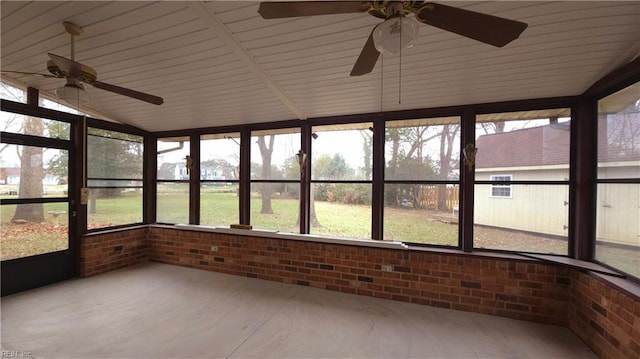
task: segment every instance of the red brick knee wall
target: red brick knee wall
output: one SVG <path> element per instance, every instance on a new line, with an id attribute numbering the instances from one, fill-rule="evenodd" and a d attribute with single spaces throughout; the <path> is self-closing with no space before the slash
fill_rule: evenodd
<path id="1" fill-rule="evenodd" d="M 146 226 L 140 228 L 112 231 L 96 234 L 90 234 L 82 238 L 81 242 L 80 257 L 80 276 L 85 277 L 91 276 L 111 271 L 120 268 L 147 261 L 149 252 L 147 239 L 149 230 Z"/>
<path id="2" fill-rule="evenodd" d="M 512 318 L 567 326 L 570 282 L 570 271 L 567 267 L 530 261 L 460 255 L 318 243 L 292 240 L 264 238 L 162 228 L 149 228 L 149 260 L 237 275 L 321 288 L 331 290 L 441 307 L 496 315 Z M 392 271 L 385 271 L 383 266 L 391 266 Z M 211 246 L 218 248 L 212 253 Z"/>
<path id="3" fill-rule="evenodd" d="M 603 358 L 640 358 L 640 300 L 636 297 L 622 291 L 592 274 L 586 273 L 576 270 L 572 270 L 571 277 L 571 295 L 569 313 L 569 328 L 573 331 L 596 353 Z"/>

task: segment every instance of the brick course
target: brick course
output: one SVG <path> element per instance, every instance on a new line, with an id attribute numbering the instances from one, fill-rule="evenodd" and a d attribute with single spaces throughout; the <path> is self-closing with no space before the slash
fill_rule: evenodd
<path id="1" fill-rule="evenodd" d="M 111 231 L 103 233 L 88 235 L 82 238 L 80 252 L 80 277 L 87 277 L 108 272 L 117 269 L 144 262 L 148 260 L 148 236 L 149 228 L 144 227 L 134 229 Z"/>
<path id="2" fill-rule="evenodd" d="M 571 274 L 572 287 L 570 301 L 569 328 L 573 331 L 596 353 L 603 358 L 640 358 L 640 301 L 635 297 L 614 287 L 594 276 L 574 269 Z"/>

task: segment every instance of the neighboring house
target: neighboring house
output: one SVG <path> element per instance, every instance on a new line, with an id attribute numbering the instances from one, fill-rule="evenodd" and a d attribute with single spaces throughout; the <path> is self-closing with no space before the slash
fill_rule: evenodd
<path id="1" fill-rule="evenodd" d="M 57 176 L 50 174 L 45 174 L 45 176 L 43 179 L 43 185 L 56 185 L 60 184 L 60 178 Z"/>
<path id="2" fill-rule="evenodd" d="M 175 163 L 174 172 L 174 178 L 172 179 L 179 180 L 189 180 L 189 174 L 187 173 L 187 169 L 186 165 L 182 162 L 178 162 L 180 163 Z"/>
<path id="3" fill-rule="evenodd" d="M 560 181 L 569 179 L 569 153 L 570 149 L 569 122 L 480 136 L 476 141 L 478 151 L 476 159 L 476 180 L 511 181 Z M 476 185 L 474 215 L 476 224 L 505 228 L 556 236 L 567 236 L 569 195 L 568 186 L 524 184 L 520 185 L 494 184 L 494 185 Z M 640 221 L 638 214 L 640 199 L 633 185 L 605 185 L 598 188 L 598 207 L 597 240 L 637 246 L 640 233 Z M 640 176 L 640 148 L 620 146 L 620 133 L 606 126 L 606 117 L 601 119 L 599 128 L 601 141 L 608 141 L 599 145 L 598 164 L 600 178 L 631 178 Z M 640 121 L 635 120 L 631 125 L 640 131 Z M 620 226 L 619 223 L 630 223 L 632 226 Z"/>
<path id="4" fill-rule="evenodd" d="M 0 169 L 0 184 L 13 185 L 20 185 L 20 179 L 21 169 L 17 167 L 4 167 Z M 56 185 L 60 184 L 60 177 L 52 174 L 45 174 L 45 175 L 42 181 L 43 185 Z"/>
<path id="5" fill-rule="evenodd" d="M 0 184 L 15 185 L 19 184 L 20 176 L 20 168 L 12 167 L 4 167 L 0 168 Z"/>
<path id="6" fill-rule="evenodd" d="M 188 171 L 184 162 L 177 162 L 175 163 L 163 163 L 158 170 L 158 177 L 161 179 L 184 180 L 189 180 L 190 175 L 186 172 Z M 218 167 L 202 166 L 200 170 L 202 180 L 223 180 L 226 178 L 222 169 Z"/>
<path id="7" fill-rule="evenodd" d="M 225 178 L 223 170 L 217 167 L 209 167 L 201 166 L 201 179 L 204 180 L 225 180 Z"/>

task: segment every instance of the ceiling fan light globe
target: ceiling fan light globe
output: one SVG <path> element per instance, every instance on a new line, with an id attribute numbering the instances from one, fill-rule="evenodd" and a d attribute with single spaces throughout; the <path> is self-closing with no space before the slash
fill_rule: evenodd
<path id="1" fill-rule="evenodd" d="M 419 24 L 414 20 L 403 16 L 399 16 L 388 19 L 376 26 L 373 35 L 374 44 L 379 53 L 394 55 L 415 45 L 418 35 L 418 30 Z"/>
<path id="2" fill-rule="evenodd" d="M 66 84 L 66 85 L 55 90 L 56 95 L 59 99 L 64 101 L 72 105 L 83 105 L 89 103 L 89 96 L 85 89 L 79 86 L 75 85 Z"/>

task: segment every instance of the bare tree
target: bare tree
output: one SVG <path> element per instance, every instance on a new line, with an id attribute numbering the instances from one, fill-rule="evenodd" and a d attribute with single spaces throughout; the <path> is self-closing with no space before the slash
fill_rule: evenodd
<path id="1" fill-rule="evenodd" d="M 460 125 L 455 125 L 445 124 L 440 135 L 440 169 L 439 176 L 441 180 L 447 180 L 451 167 L 453 148 L 453 144 L 459 130 Z M 450 210 L 447 206 L 447 189 L 446 185 L 438 185 L 438 197 L 437 210 Z"/>
<path id="2" fill-rule="evenodd" d="M 275 139 L 275 135 L 269 135 L 269 144 L 267 145 L 265 140 L 265 136 L 259 136 L 257 142 L 259 147 L 262 160 L 262 179 L 269 179 L 271 176 L 271 161 Z M 262 203 L 260 214 L 273 214 L 272 203 L 271 205 L 272 189 L 272 183 L 263 183 L 261 187 Z"/>
<path id="3" fill-rule="evenodd" d="M 608 151 L 610 157 L 617 156 L 629 156 L 633 154 L 640 154 L 640 142 L 636 139 L 640 138 L 640 124 L 637 113 L 619 113 L 614 115 L 608 115 L 604 121 L 601 121 L 604 130 L 602 135 L 606 135 L 606 151 Z"/>
<path id="4" fill-rule="evenodd" d="M 2 131 L 8 131 L 18 133 L 22 132 L 22 125 L 19 120 L 22 119 L 23 115 L 6 112 L 2 114 L 2 124 L 3 122 Z M 25 92 L 22 90 L 0 82 L 0 91 L 3 98 L 13 101 L 20 102 L 25 102 Z M 0 153 L 4 151 L 9 145 L 8 144 L 4 144 L 0 146 Z"/>
<path id="5" fill-rule="evenodd" d="M 42 181 L 44 177 L 43 160 L 43 149 L 38 147 L 28 146 L 23 146 L 21 155 L 19 154 L 21 166 L 20 177 L 19 198 L 35 198 L 42 197 L 43 193 L 42 188 Z M 44 210 L 42 202 L 34 204 L 18 204 L 12 221 L 44 222 Z M 44 132 L 44 127 L 42 119 L 31 117 L 25 117 L 24 124 L 24 133 L 31 135 L 42 136 Z"/>

